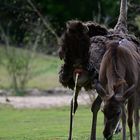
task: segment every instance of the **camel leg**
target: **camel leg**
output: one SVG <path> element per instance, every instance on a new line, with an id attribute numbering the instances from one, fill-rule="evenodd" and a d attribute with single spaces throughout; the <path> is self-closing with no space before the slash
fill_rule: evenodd
<path id="1" fill-rule="evenodd" d="M 140 138 L 139 133 L 139 113 L 138 106 L 136 106 L 134 112 L 134 118 L 135 122 L 136 136 L 136 140 L 140 140 L 139 136 Z"/>
<path id="2" fill-rule="evenodd" d="M 74 115 L 78 107 L 77 97 L 78 97 L 79 90 L 77 90 L 75 96 L 74 101 L 74 105 L 73 103 L 73 99 L 71 100 L 70 113 L 70 125 L 69 132 L 69 136 L 68 140 L 72 140 L 72 135 L 73 121 Z M 73 115 L 73 111 L 74 109 L 74 113 Z"/>
<path id="3" fill-rule="evenodd" d="M 126 112 L 125 105 L 123 105 L 122 108 L 122 136 L 123 140 L 126 140 Z"/>
<path id="4" fill-rule="evenodd" d="M 130 98 L 128 102 L 127 111 L 128 109 L 128 120 L 127 121 L 129 129 L 130 135 L 130 140 L 133 140 L 133 128 L 132 130 L 133 126 L 133 116 L 134 106 L 134 102 L 133 98 Z"/>
<path id="5" fill-rule="evenodd" d="M 91 138 L 89 139 L 93 140 L 96 140 L 96 126 L 97 118 L 97 114 L 100 108 L 102 101 L 101 97 L 98 95 L 94 102 L 93 102 L 91 110 L 93 114 L 92 125 L 91 134 Z"/>

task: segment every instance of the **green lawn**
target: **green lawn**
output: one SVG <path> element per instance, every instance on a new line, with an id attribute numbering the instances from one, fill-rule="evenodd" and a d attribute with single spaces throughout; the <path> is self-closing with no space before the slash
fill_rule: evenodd
<path id="1" fill-rule="evenodd" d="M 68 107 L 48 109 L 13 109 L 12 107 L 4 106 L 0 105 L 0 140 L 67 140 L 69 121 L 69 109 Z M 85 107 L 81 106 L 83 107 L 79 107 L 77 114 L 76 112 L 74 127 L 74 140 L 88 140 L 90 135 L 91 119 L 92 115 L 89 108 Z M 98 118 L 97 139 L 98 140 L 103 140 L 102 132 L 103 130 L 103 116 L 101 112 L 100 111 Z M 113 140 L 119 140 L 122 138 L 119 136 L 117 134 Z M 127 135 L 129 134 L 127 131 Z"/>
<path id="2" fill-rule="evenodd" d="M 61 65 L 62 62 L 60 61 L 58 57 L 49 56 L 41 54 L 38 54 L 36 58 L 33 62 L 33 78 L 29 81 L 28 86 L 30 88 L 47 89 L 56 87 L 61 86 L 58 80 L 58 73 L 60 69 Z"/>

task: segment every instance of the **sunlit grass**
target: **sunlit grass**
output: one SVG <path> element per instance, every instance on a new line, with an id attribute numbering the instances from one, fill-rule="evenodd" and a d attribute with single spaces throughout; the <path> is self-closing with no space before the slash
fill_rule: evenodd
<path id="1" fill-rule="evenodd" d="M 14 109 L 11 107 L 1 106 L 0 109 L 0 140 L 67 140 L 68 135 L 69 123 L 69 108 L 67 107 L 60 108 L 46 109 Z M 83 107 L 79 107 L 78 111 L 76 113 L 74 121 L 73 136 L 73 140 L 89 140 L 91 127 L 92 112 L 91 114 L 90 109 L 91 108 L 82 106 Z M 101 111 L 98 116 L 97 135 L 97 140 L 103 140 L 103 134 L 102 136 L 103 128 L 103 115 Z M 121 138 L 120 134 L 114 136 L 113 140 L 121 140 Z M 129 139 L 129 134 L 127 130 L 127 139 Z"/>
<path id="2" fill-rule="evenodd" d="M 40 54 L 39 54 L 37 58 L 33 61 L 33 78 L 29 81 L 28 86 L 30 88 L 34 88 L 45 89 L 52 88 L 56 87 L 61 86 L 58 80 L 58 73 L 61 66 L 61 62 L 58 57 L 47 56 Z"/>

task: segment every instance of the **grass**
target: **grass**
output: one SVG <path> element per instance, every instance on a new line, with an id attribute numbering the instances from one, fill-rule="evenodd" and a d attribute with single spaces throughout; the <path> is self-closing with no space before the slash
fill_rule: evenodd
<path id="1" fill-rule="evenodd" d="M 67 140 L 68 131 L 69 127 L 69 108 L 67 107 L 60 108 L 46 109 L 15 109 L 11 107 L 7 106 L 2 106 L 1 104 L 0 109 L 0 140 Z M 76 114 L 75 119 L 73 132 L 74 132 L 73 136 L 73 140 L 88 140 L 90 135 L 91 122 L 92 114 L 89 108 L 87 107 L 82 107 L 84 106 L 80 107 L 79 108 Z M 103 116 L 101 112 L 100 112 L 98 116 L 97 136 L 97 140 L 102 140 L 103 138 L 102 134 L 103 128 Z M 121 139 L 120 135 L 116 135 L 113 140 L 119 140 Z M 128 136 L 128 132 L 127 131 L 127 136 Z M 126 138 L 129 139 L 128 137 Z"/>
<path id="2" fill-rule="evenodd" d="M 37 56 L 35 60 L 33 61 L 33 65 L 32 65 L 34 70 L 33 71 L 33 78 L 29 81 L 28 86 L 29 88 L 33 88 L 44 89 L 52 88 L 56 87 L 61 86 L 58 80 L 58 73 L 62 62 L 60 61 L 58 57 L 49 56 L 41 54 L 37 54 L 36 56 Z"/>
<path id="3" fill-rule="evenodd" d="M 27 84 L 27 88 L 31 88 L 46 89 L 57 87 L 61 86 L 58 80 L 58 73 L 62 62 L 60 61 L 58 57 L 48 56 L 40 53 L 36 53 L 34 58 L 31 62 L 31 67 L 32 77 Z M 9 88 L 10 86 L 11 80 L 7 72 L 6 68 L 2 65 L 0 65 L 1 69 L 0 67 L 0 88 Z M 3 47 L 1 47 L 0 50 L 0 58 L 4 58 L 3 59 L 6 57 L 3 57 L 4 51 Z M 15 49 L 19 52 L 17 53 L 25 53 L 28 52 L 22 49 Z"/>

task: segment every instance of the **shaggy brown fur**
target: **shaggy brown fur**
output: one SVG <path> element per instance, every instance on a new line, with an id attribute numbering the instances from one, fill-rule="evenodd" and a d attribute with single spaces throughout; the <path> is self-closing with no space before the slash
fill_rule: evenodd
<path id="1" fill-rule="evenodd" d="M 64 64 L 61 69 L 59 75 L 59 81 L 64 85 L 62 86 L 68 87 L 73 89 L 74 85 L 73 75 L 74 67 L 75 66 L 76 68 L 76 65 L 82 67 L 82 69 L 86 70 L 87 72 L 89 65 L 89 48 L 91 47 L 90 42 L 90 38 L 91 36 L 102 35 L 107 35 L 108 32 L 107 29 L 92 22 L 83 23 L 83 22 L 75 20 L 73 20 L 68 22 L 67 23 L 67 28 L 62 37 L 61 47 L 60 50 L 59 54 L 60 58 L 64 60 Z M 87 89 L 91 88 L 91 84 L 90 82 L 84 86 Z"/>
<path id="2" fill-rule="evenodd" d="M 74 85 L 73 74 L 74 69 L 73 65 L 81 65 L 83 69 L 89 71 L 90 76 L 94 77 L 94 72 L 98 72 L 99 71 L 100 63 L 104 54 L 106 50 L 106 42 L 109 42 L 113 40 L 120 41 L 123 39 L 127 39 L 127 40 L 132 42 L 138 51 L 140 51 L 140 47 L 136 47 L 140 46 L 140 43 L 136 37 L 131 35 L 125 34 L 115 34 L 114 31 L 111 35 L 107 30 L 106 28 L 92 22 L 83 23 L 83 22 L 75 20 L 73 20 L 67 22 L 67 28 L 63 35 L 62 34 L 61 43 L 61 47 L 59 53 L 60 59 L 64 59 L 64 64 L 63 64 L 59 73 L 59 80 L 62 85 L 66 87 L 68 86 L 69 88 L 73 89 Z M 85 86 L 86 90 L 91 88 L 91 83 L 89 80 L 89 83 Z M 80 63 L 78 64 L 75 63 Z"/>
<path id="3" fill-rule="evenodd" d="M 82 22 L 77 20 L 75 21 L 71 21 L 67 22 L 67 28 L 62 37 L 61 44 L 61 46 L 59 54 L 60 58 L 64 60 L 64 65 L 62 66 L 59 75 L 60 73 L 59 79 L 60 83 L 62 83 L 64 87 L 68 86 L 68 87 L 73 89 L 74 85 L 73 74 L 74 69 L 73 65 L 77 63 L 76 61 L 80 60 L 79 64 L 80 63 L 83 67 L 85 69 L 88 62 L 89 55 L 88 52 L 90 45 L 90 39 L 88 35 L 87 34 L 88 31 L 86 26 L 84 26 Z"/>
<path id="4" fill-rule="evenodd" d="M 88 30 L 88 35 L 89 37 L 98 36 L 100 35 L 101 36 L 107 35 L 108 33 L 107 29 L 105 29 L 107 28 L 96 23 L 91 22 L 93 21 L 89 21 L 84 24 L 88 27 L 89 32 Z"/>

